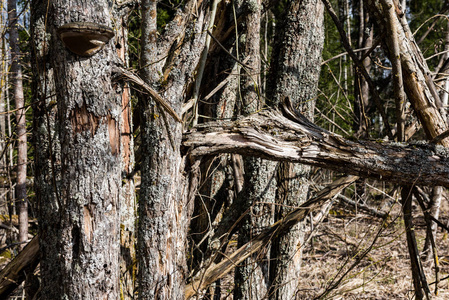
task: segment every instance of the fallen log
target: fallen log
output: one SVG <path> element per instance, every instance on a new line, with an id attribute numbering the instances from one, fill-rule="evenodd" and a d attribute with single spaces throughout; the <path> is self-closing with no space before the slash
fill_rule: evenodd
<path id="1" fill-rule="evenodd" d="M 273 160 L 294 162 L 316 166 L 362 177 L 392 182 L 403 185 L 411 184 L 449 187 L 449 150 L 442 146 L 425 142 L 405 143 L 398 143 L 382 141 L 350 140 L 325 130 L 310 122 L 304 117 L 296 113 L 287 102 L 284 108 L 284 116 L 281 112 L 274 110 L 266 110 L 235 121 L 220 121 L 201 124 L 184 134 L 183 143 L 186 151 L 193 157 L 226 153 L 233 153 L 250 156 L 256 156 Z"/>
<path id="2" fill-rule="evenodd" d="M 25 279 L 28 272 L 33 272 L 39 262 L 39 239 L 37 234 L 15 258 L 7 265 L 3 269 L 0 273 L 0 299 L 6 299 Z"/>

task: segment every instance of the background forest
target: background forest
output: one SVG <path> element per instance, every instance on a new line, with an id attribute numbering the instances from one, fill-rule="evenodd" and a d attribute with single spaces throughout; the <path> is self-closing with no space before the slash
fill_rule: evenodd
<path id="1" fill-rule="evenodd" d="M 0 299 L 439 299 L 449 299 L 448 206 L 449 168 L 448 108 L 449 96 L 449 1 L 388 0 L 237 0 L 231 1 L 171 0 L 84 0 L 6 0 L 1 3 L 0 146 Z"/>

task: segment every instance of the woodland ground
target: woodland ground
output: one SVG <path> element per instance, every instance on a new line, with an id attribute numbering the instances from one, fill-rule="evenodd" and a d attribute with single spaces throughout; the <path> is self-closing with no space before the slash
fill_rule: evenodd
<path id="1" fill-rule="evenodd" d="M 306 231 L 306 242 L 303 249 L 302 274 L 298 281 L 298 290 L 297 299 L 374 299 L 378 300 L 387 299 L 414 299 L 413 286 L 405 232 L 400 203 L 398 202 L 396 193 L 390 196 L 380 193 L 375 200 L 371 197 L 367 198 L 365 203 L 372 207 L 385 212 L 389 212 L 389 216 L 386 221 L 348 206 L 336 200 L 329 213 L 314 230 L 310 238 L 310 226 Z M 432 255 L 423 265 L 430 288 L 432 299 L 449 299 L 449 273 L 449 241 L 448 234 L 438 227 L 436 242 L 440 268 L 438 290 L 439 295 L 435 296 L 435 265 Z M 416 237 L 419 249 L 422 250 L 426 234 L 424 217 L 418 203 L 413 202 L 413 210 Z M 449 203 L 447 194 L 444 194 L 442 202 L 439 220 L 444 224 L 448 224 Z M 380 235 L 370 250 L 343 278 L 338 286 L 325 295 L 323 293 L 339 280 L 367 249 L 371 246 L 376 235 Z M 229 292 L 221 299 L 232 299 L 232 282 L 229 277 L 222 282 L 222 291 Z"/>
<path id="2" fill-rule="evenodd" d="M 321 296 L 325 299 L 414 299 L 411 273 L 404 227 L 400 206 L 395 193 L 391 196 L 380 193 L 375 198 L 369 197 L 365 200 L 366 204 L 381 211 L 390 212 L 389 217 L 386 221 L 344 204 L 336 199 L 328 214 L 320 223 L 315 225 L 310 237 L 311 227 L 307 225 L 306 234 L 306 242 L 303 249 L 302 275 L 298 280 L 298 290 L 297 299 L 313 299 Z M 449 299 L 449 267 L 449 241 L 448 234 L 440 227 L 437 232 L 436 242 L 440 267 L 440 281 L 438 285 L 438 297 L 434 293 L 436 284 L 431 284 L 432 299 Z M 425 224 L 422 212 L 417 203 L 413 203 L 415 229 L 418 246 L 422 251 L 425 238 Z M 322 293 L 337 282 L 348 270 L 366 249 L 371 246 L 374 239 L 379 233 L 379 237 L 367 255 L 362 258 L 358 264 L 344 276 L 339 285 L 326 295 Z M 232 299 L 232 273 L 222 280 L 222 299 Z M 439 220 L 444 224 L 449 224 L 449 204 L 448 195 L 444 193 Z M 435 282 L 435 265 L 432 257 L 423 264 L 429 284 Z M 0 269 L 7 264 L 16 251 L 10 249 L 0 254 Z M 23 289 L 18 289 L 9 299 L 23 299 Z M 5 234 L 5 230 L 1 229 L 1 235 Z M 6 219 L 1 222 L 8 225 Z M 236 248 L 231 246 L 230 251 Z M 3 243 L 0 248 L 5 247 Z"/>

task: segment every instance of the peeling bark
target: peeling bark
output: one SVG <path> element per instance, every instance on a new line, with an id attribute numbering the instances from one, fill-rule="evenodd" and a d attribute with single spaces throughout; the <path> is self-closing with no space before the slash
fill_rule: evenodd
<path id="1" fill-rule="evenodd" d="M 403 184 L 414 183 L 418 185 L 441 186 L 449 187 L 449 161 L 446 148 L 437 145 L 418 142 L 414 144 L 365 141 L 361 140 L 357 142 L 344 139 L 339 135 L 328 132 L 309 122 L 302 116 L 296 116 L 291 108 L 284 111 L 290 119 L 283 116 L 278 112 L 267 110 L 233 122 L 216 122 L 200 125 L 184 135 L 183 145 L 188 148 L 192 157 L 222 153 L 236 153 L 244 155 L 250 155 L 282 161 L 298 162 L 356 175 Z"/>

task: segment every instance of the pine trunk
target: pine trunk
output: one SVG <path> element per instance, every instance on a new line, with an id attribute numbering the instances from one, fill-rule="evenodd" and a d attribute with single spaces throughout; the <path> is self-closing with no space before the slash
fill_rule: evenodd
<path id="1" fill-rule="evenodd" d="M 272 64 L 272 72 L 269 83 L 268 99 L 272 99 L 273 106 L 278 107 L 287 97 L 291 100 L 294 106 L 311 121 L 313 121 L 316 94 L 321 62 L 321 54 L 323 47 L 323 16 L 324 6 L 320 0 L 310 0 L 298 2 L 292 2 L 286 16 L 281 23 L 278 30 L 278 42 L 274 45 Z M 296 292 L 297 281 L 300 275 L 302 250 L 304 235 L 303 224 L 301 223 L 292 228 L 290 232 L 283 236 L 274 239 L 272 245 L 270 279 L 271 277 L 271 288 L 270 299 L 293 299 Z M 308 166 L 286 162 L 280 164 L 278 175 L 278 188 L 276 201 L 277 205 L 275 219 L 280 220 L 294 208 L 307 200 L 309 187 L 308 179 L 310 170 Z"/>
<path id="2" fill-rule="evenodd" d="M 48 8 L 48 21 L 46 17 L 47 1 L 33 1 L 35 15 L 34 47 L 39 60 L 34 67 L 41 70 L 37 85 L 41 84 L 41 97 L 35 117 L 41 121 L 36 124 L 35 134 L 41 138 L 36 140 L 36 147 L 43 170 L 39 173 L 41 179 L 50 179 L 37 193 L 39 204 L 40 243 L 42 252 L 41 266 L 42 284 L 42 297 L 46 299 L 117 299 L 119 295 L 119 217 L 121 184 L 120 129 L 121 99 L 121 89 L 110 81 L 113 63 L 117 58 L 113 43 L 108 43 L 103 50 L 90 57 L 79 57 L 64 47 L 56 31 L 58 27 L 71 22 L 89 21 L 102 25 L 111 26 L 109 7 L 107 1 L 82 1 L 63 0 L 51 2 Z M 57 115 L 53 109 L 55 103 L 45 96 L 52 96 L 51 74 L 55 74 L 54 80 L 56 95 Z M 53 116 L 55 124 L 52 128 Z"/>

